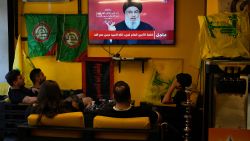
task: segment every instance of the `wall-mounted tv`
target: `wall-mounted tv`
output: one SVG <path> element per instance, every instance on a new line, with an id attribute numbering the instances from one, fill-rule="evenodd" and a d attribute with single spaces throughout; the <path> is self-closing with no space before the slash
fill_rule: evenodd
<path id="1" fill-rule="evenodd" d="M 138 45 L 158 45 L 163 44 L 163 45 L 175 43 L 175 0 L 89 0 L 89 44 L 114 45 L 131 45 L 129 44 Z"/>

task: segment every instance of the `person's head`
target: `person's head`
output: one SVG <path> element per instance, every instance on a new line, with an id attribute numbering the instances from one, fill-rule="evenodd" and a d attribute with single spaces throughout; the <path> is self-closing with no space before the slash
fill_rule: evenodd
<path id="1" fill-rule="evenodd" d="M 122 81 L 117 81 L 119 82 L 116 82 L 113 89 L 114 97 L 115 101 L 118 103 L 130 103 L 131 99 L 130 87 L 129 86 L 126 82 Z"/>
<path id="2" fill-rule="evenodd" d="M 51 118 L 58 114 L 62 111 L 62 104 L 63 99 L 60 88 L 56 81 L 51 80 L 47 80 L 43 82 L 40 87 L 40 91 L 38 94 L 37 98 L 37 102 L 36 107 L 37 107 L 36 111 L 39 115 L 38 119 L 37 120 L 37 124 L 39 124 L 43 115 L 44 115 L 47 117 Z"/>
<path id="3" fill-rule="evenodd" d="M 131 29 L 135 29 L 139 26 L 140 22 L 140 14 L 142 11 L 142 4 L 138 2 L 133 2 L 129 1 L 129 2 L 124 3 L 123 7 L 123 11 L 125 15 L 125 22 L 128 28 Z"/>
<path id="4" fill-rule="evenodd" d="M 40 91 L 38 95 L 38 103 L 47 103 L 48 105 L 52 105 L 58 103 L 63 99 L 60 88 L 56 81 L 51 80 L 47 80 L 43 82 L 40 87 Z"/>
<path id="5" fill-rule="evenodd" d="M 34 68 L 30 73 L 30 78 L 33 84 L 37 84 L 36 83 L 40 84 L 46 80 L 46 76 L 44 74 L 41 70 L 42 69 L 36 68 Z"/>
<path id="6" fill-rule="evenodd" d="M 189 87 L 192 83 L 192 78 L 190 74 L 184 73 L 180 73 L 176 75 L 177 82 L 180 84 L 181 88 Z"/>
<path id="7" fill-rule="evenodd" d="M 15 69 L 10 71 L 5 75 L 5 78 L 9 85 L 13 87 L 19 87 L 19 88 L 24 86 L 25 85 L 24 78 L 21 74 L 19 70 Z"/>

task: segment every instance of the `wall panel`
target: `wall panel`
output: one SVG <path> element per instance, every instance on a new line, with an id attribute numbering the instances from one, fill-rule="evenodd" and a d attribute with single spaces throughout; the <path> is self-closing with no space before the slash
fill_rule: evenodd
<path id="1" fill-rule="evenodd" d="M 0 82 L 2 82 L 6 81 L 5 78 L 5 74 L 8 72 L 9 68 L 9 63 L 8 46 L 8 21 L 7 14 L 8 16 L 7 4 L 7 0 L 0 0 L 0 19 L 1 17 L 0 24 L 0 57 Z"/>

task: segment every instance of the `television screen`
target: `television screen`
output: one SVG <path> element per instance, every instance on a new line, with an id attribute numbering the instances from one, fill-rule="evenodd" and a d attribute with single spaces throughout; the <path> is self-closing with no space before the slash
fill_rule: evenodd
<path id="1" fill-rule="evenodd" d="M 118 45 L 116 44 L 128 45 L 132 44 L 145 45 L 151 44 L 155 45 L 162 44 L 175 44 L 175 0 L 89 0 L 89 44 L 100 44 L 104 45 L 109 44 L 109 45 L 113 44 Z"/>

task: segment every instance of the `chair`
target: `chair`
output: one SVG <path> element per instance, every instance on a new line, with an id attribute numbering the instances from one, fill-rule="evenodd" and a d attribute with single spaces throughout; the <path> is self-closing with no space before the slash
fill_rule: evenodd
<path id="1" fill-rule="evenodd" d="M 144 140 L 156 140 L 155 138 L 159 137 L 158 134 L 158 128 L 154 127 L 151 127 L 149 117 L 139 117 L 123 118 L 119 118 L 103 116 L 97 116 L 94 118 L 93 125 L 94 130 L 95 128 L 95 132 L 94 136 L 96 140 L 134 140 L 139 141 Z M 154 135 L 154 139 L 153 138 Z"/>

